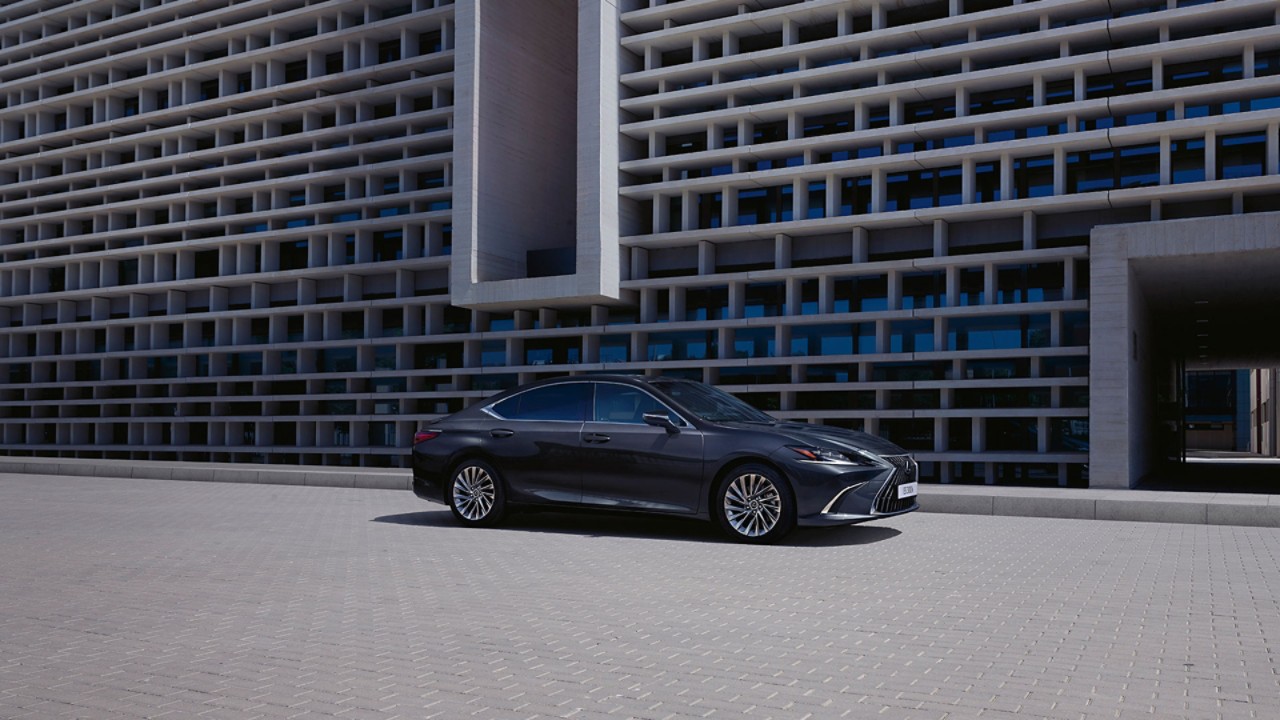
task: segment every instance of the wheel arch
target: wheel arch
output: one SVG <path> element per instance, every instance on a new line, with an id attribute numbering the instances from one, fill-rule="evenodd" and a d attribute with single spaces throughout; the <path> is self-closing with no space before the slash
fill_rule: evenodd
<path id="1" fill-rule="evenodd" d="M 733 471 L 742 466 L 756 464 L 762 465 L 774 471 L 787 486 L 794 499 L 795 496 L 795 487 L 787 473 L 775 462 L 766 456 L 756 455 L 741 455 L 726 460 L 717 470 L 706 492 L 706 507 L 709 515 L 714 519 L 716 511 L 716 502 L 720 487 L 729 477 Z"/>

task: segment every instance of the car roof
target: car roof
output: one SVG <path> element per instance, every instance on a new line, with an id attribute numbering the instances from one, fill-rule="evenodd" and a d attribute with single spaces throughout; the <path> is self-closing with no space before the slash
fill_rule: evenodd
<path id="1" fill-rule="evenodd" d="M 545 379 L 535 384 L 549 384 L 561 382 L 606 381 L 615 381 L 651 384 L 658 381 L 669 382 L 696 382 L 687 379 L 667 376 L 659 376 L 653 377 L 649 376 L 615 373 L 606 373 L 604 374 L 594 374 L 558 377 Z"/>

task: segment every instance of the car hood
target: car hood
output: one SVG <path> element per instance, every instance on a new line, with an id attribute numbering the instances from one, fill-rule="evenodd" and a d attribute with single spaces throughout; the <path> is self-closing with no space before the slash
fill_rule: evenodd
<path id="1" fill-rule="evenodd" d="M 767 432 L 788 438 L 796 442 L 818 446 L 828 446 L 845 447 L 868 451 L 875 454 L 887 456 L 909 454 L 906 450 L 887 440 L 868 433 L 830 426 L 780 421 L 772 424 L 758 423 L 721 423 L 723 427 Z"/>

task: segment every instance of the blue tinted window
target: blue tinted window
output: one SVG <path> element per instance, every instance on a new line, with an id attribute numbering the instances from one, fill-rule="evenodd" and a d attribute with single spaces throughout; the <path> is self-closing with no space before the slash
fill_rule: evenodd
<path id="1" fill-rule="evenodd" d="M 593 419 L 597 422 L 636 424 L 644 424 L 643 414 L 653 412 L 665 412 L 672 421 L 677 423 L 681 422 L 677 415 L 649 394 L 638 388 L 614 383 L 597 383 L 596 388 Z"/>
<path id="2" fill-rule="evenodd" d="M 514 420 L 531 420 L 586 421 L 587 407 L 591 397 L 591 386 L 587 383 L 565 383 L 536 388 L 513 396 L 494 405 L 493 411 L 505 419 Z"/>
<path id="3" fill-rule="evenodd" d="M 894 322 L 890 324 L 890 352 L 928 352 L 934 350 L 933 322 L 928 320 L 920 321 L 906 321 Z"/>
<path id="4" fill-rule="evenodd" d="M 677 332 L 649 333 L 647 344 L 647 359 L 651 361 L 682 360 L 701 360 L 717 357 L 716 331 L 688 331 Z"/>

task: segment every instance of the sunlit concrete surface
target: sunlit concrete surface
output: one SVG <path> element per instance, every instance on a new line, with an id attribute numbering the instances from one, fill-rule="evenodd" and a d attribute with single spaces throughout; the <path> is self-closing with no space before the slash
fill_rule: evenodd
<path id="1" fill-rule="evenodd" d="M 886 522 L 830 531 L 801 531 L 777 548 L 722 543 L 709 526 L 681 521 L 551 514 L 518 517 L 501 530 L 456 527 L 447 511 L 403 493 L 378 490 L 0 474 L 0 718 L 679 718 L 706 717 L 789 718 L 1273 718 L 1279 716 L 1280 531 L 1272 529 L 916 513 Z"/>

